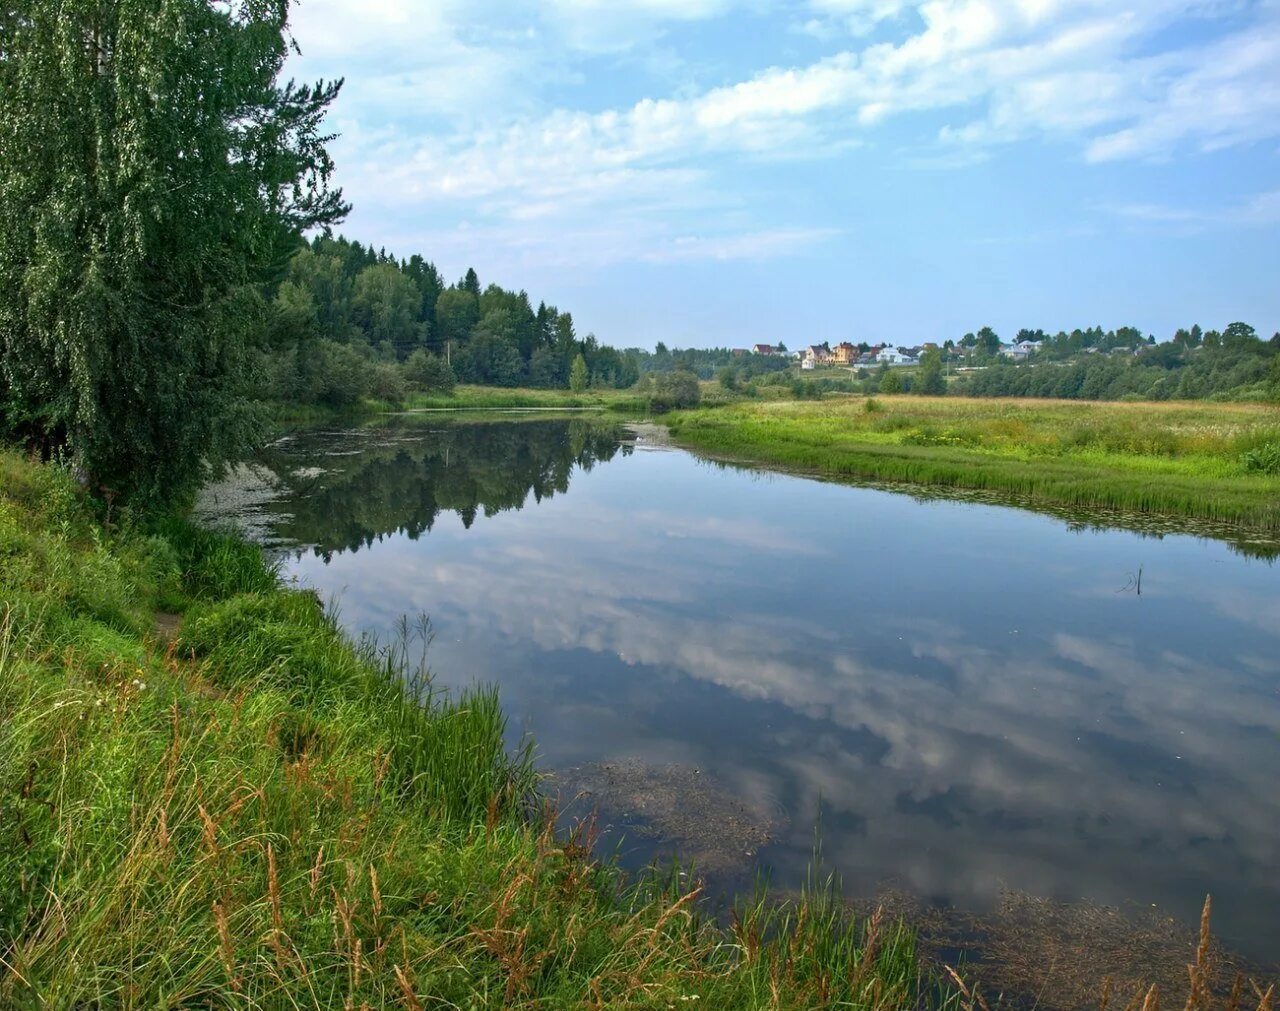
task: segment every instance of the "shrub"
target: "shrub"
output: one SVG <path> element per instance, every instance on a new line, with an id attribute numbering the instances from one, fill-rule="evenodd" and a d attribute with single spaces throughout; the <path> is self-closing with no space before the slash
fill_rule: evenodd
<path id="1" fill-rule="evenodd" d="M 417 389 L 434 392 L 451 393 L 456 385 L 456 378 L 449 364 L 440 356 L 423 349 L 417 349 L 409 355 L 403 366 L 404 376 L 408 383 Z"/>
<path id="2" fill-rule="evenodd" d="M 351 346 L 331 341 L 316 341 L 314 354 L 308 357 L 305 376 L 300 384 L 300 397 L 305 402 L 319 402 L 335 408 L 342 408 L 354 406 L 368 392 L 370 363 Z"/>
<path id="3" fill-rule="evenodd" d="M 403 404 L 407 396 L 407 385 L 400 369 L 394 365 L 379 362 L 370 368 L 368 391 L 371 396 L 394 406 Z"/>
<path id="4" fill-rule="evenodd" d="M 1269 442 L 1246 451 L 1240 457 L 1241 464 L 1246 472 L 1272 475 L 1280 474 L 1280 442 Z"/>
<path id="5" fill-rule="evenodd" d="M 701 402 L 701 389 L 698 379 L 693 373 L 684 370 L 666 374 L 655 375 L 652 381 L 653 389 L 650 399 L 650 409 L 659 413 L 674 409 L 685 409 L 695 407 Z"/>
<path id="6" fill-rule="evenodd" d="M 879 392 L 887 394 L 894 394 L 904 392 L 905 386 L 902 375 L 895 371 L 890 370 L 886 372 L 880 380 L 879 385 Z"/>

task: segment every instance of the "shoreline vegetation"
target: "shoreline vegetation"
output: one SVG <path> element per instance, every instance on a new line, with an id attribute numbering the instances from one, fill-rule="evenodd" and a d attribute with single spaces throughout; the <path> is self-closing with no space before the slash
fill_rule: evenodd
<path id="1" fill-rule="evenodd" d="M 677 412 L 663 419 L 676 443 L 717 459 L 773 466 L 826 477 L 904 483 L 925 487 L 1005 494 L 1029 503 L 1207 521 L 1267 535 L 1280 534 L 1280 410 L 1262 405 L 1207 403 L 1108 403 L 881 396 L 832 398 L 813 402 L 742 400 L 720 408 Z"/>

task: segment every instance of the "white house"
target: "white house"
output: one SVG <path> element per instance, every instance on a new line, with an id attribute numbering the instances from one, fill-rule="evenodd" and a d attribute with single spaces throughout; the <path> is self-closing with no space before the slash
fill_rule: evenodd
<path id="1" fill-rule="evenodd" d="M 916 359 L 897 348 L 890 346 L 886 346 L 880 349 L 876 357 L 876 362 L 891 365 L 903 365 L 916 364 Z"/>
<path id="2" fill-rule="evenodd" d="M 1026 359 L 1037 350 L 1037 346 L 1035 342 L 1027 341 L 1023 341 L 1008 345 L 1001 345 L 1000 354 L 1015 361 L 1021 361 Z"/>

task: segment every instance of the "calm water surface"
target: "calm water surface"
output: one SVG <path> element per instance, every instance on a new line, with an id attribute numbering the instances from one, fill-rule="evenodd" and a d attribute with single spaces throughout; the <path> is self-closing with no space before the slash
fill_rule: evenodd
<path id="1" fill-rule="evenodd" d="M 984 910 L 1007 888 L 1065 900 L 1153 904 L 1192 921 L 1207 890 L 1215 894 L 1215 924 L 1226 939 L 1257 958 L 1280 957 L 1280 566 L 1196 536 L 1149 537 L 1121 530 L 1072 530 L 1060 519 L 984 504 L 918 501 L 902 494 L 720 467 L 597 422 L 556 420 L 467 422 L 407 417 L 379 428 L 299 434 L 276 445 L 263 461 L 282 483 L 275 499 L 253 509 L 222 492 L 212 509 L 255 516 L 259 533 L 286 552 L 286 571 L 338 603 L 347 626 L 386 634 L 403 614 L 428 613 L 437 634 L 429 656 L 441 685 L 498 684 L 515 735 L 532 733 L 542 767 L 553 770 L 663 769 L 707 777 L 744 818 L 770 822 L 767 843 L 743 846 L 739 870 L 766 869 L 783 885 L 802 878 L 820 821 L 824 857 L 856 895 L 892 885 L 937 902 Z"/>

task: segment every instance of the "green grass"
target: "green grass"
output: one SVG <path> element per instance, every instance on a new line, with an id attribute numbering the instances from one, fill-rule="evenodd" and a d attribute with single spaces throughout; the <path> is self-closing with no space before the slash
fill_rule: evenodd
<path id="1" fill-rule="evenodd" d="M 1272 465 L 1280 446 L 1280 411 L 1267 406 L 1190 403 L 1095 404 L 1074 402 L 877 396 L 873 401 L 850 396 L 816 402 L 742 402 L 712 411 L 683 412 L 666 419 L 678 443 L 712 454 L 832 476 L 994 492 L 1056 506 L 1114 509 L 1147 514 L 1223 522 L 1266 533 L 1280 532 L 1280 475 Z"/>
<path id="2" fill-rule="evenodd" d="M 581 837 L 557 837 L 535 797 L 536 779 L 527 751 L 506 748 L 504 716 L 492 691 L 442 696 L 410 655 L 411 629 L 393 649 L 349 642 L 311 594 L 281 587 L 258 549 L 172 520 L 103 530 L 64 473 L 0 451 L 0 1008 L 298 1008 L 859 1008 L 878 1011 L 956 1000 L 921 977 L 911 933 L 892 923 L 855 922 L 826 883 L 783 903 L 760 896 L 738 903 L 731 927 L 709 922 L 679 876 L 652 874 L 633 881 L 592 858 Z M 181 613 L 181 631 L 168 642 L 155 629 L 157 611 Z"/>
<path id="3" fill-rule="evenodd" d="M 642 413 L 645 409 L 645 400 L 629 390 L 590 390 L 579 393 L 563 390 L 493 387 L 460 385 L 450 394 L 415 393 L 411 395 L 405 405 L 409 409 L 587 409 Z"/>

